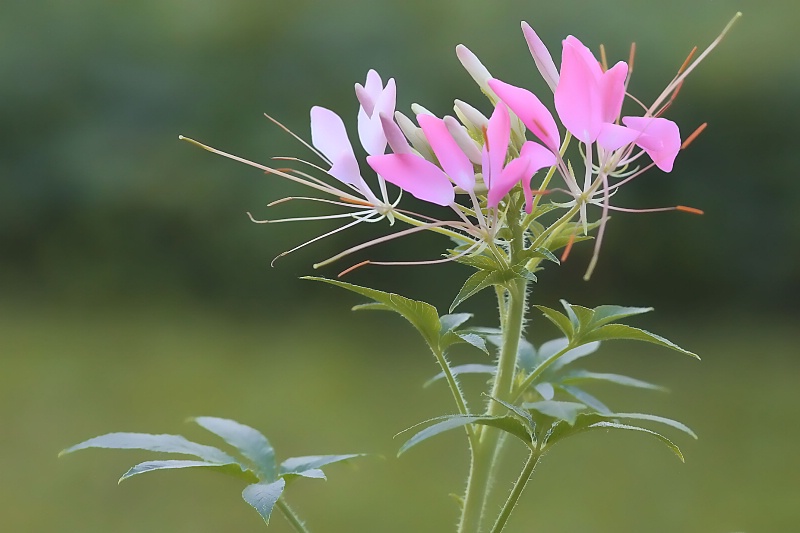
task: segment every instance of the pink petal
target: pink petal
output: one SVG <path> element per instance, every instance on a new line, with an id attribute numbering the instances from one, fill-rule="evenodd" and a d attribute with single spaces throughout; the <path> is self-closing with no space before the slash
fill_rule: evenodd
<path id="1" fill-rule="evenodd" d="M 343 183 L 353 185 L 362 190 L 367 187 L 360 174 L 358 164 L 341 118 L 334 112 L 322 107 L 316 106 L 311 109 L 311 125 L 312 143 L 332 164 L 329 174 Z"/>
<path id="2" fill-rule="evenodd" d="M 679 129 L 676 123 L 664 118 L 642 117 L 623 117 L 622 122 L 630 128 L 639 131 L 640 135 L 635 142 L 649 155 L 658 168 L 669 173 L 673 167 L 674 161 L 680 149 L 681 142 Z"/>
<path id="3" fill-rule="evenodd" d="M 590 143 L 595 141 L 602 125 L 602 106 L 599 93 L 598 80 L 602 73 L 598 64 L 586 47 L 573 37 L 568 37 L 563 44 L 561 71 L 559 83 L 555 93 L 555 106 L 563 124 L 576 138 L 585 143 Z M 586 53 L 591 57 L 591 62 L 585 57 Z"/>
<path id="4" fill-rule="evenodd" d="M 533 134 L 552 150 L 558 152 L 560 145 L 560 135 L 555 121 L 551 113 L 534 94 L 525 89 L 514 86 L 497 79 L 491 79 L 489 84 L 502 100 L 520 119 Z"/>
<path id="5" fill-rule="evenodd" d="M 455 194 L 452 184 L 447 176 L 440 168 L 421 157 L 414 154 L 386 154 L 386 155 L 367 156 L 367 162 L 380 176 L 421 200 L 443 206 L 451 205 L 455 199 Z"/>
<path id="6" fill-rule="evenodd" d="M 502 102 L 498 102 L 487 126 L 484 149 L 487 154 L 487 161 L 489 165 L 489 180 L 486 186 L 490 186 L 491 181 L 494 176 L 498 176 L 502 170 L 507 154 L 510 137 L 510 118 L 507 108 Z M 485 180 L 487 173 L 487 168 L 482 168 Z"/>
<path id="7" fill-rule="evenodd" d="M 381 114 L 380 117 L 384 133 L 388 143 L 392 151 L 397 154 L 402 153 L 412 153 L 411 147 L 398 124 L 391 119 L 391 118 Z"/>
<path id="8" fill-rule="evenodd" d="M 475 54 L 462 44 L 456 46 L 456 53 L 458 58 L 462 65 L 481 89 L 489 94 L 490 98 L 495 96 L 487 85 L 487 81 L 492 77 L 489 71 L 480 61 Z"/>
<path id="9" fill-rule="evenodd" d="M 528 167 L 525 174 L 522 178 L 523 189 L 526 201 L 526 212 L 531 213 L 532 209 L 532 198 L 531 179 L 535 173 L 544 168 L 550 167 L 556 164 L 556 158 L 553 152 L 541 145 L 532 141 L 528 141 L 523 144 L 520 157 L 528 160 Z"/>
<path id="10" fill-rule="evenodd" d="M 383 83 L 378 73 L 374 69 L 369 69 L 364 87 L 359 84 L 355 84 L 356 94 L 360 104 L 364 109 L 368 116 L 372 116 L 375 103 L 383 89 Z"/>
<path id="11" fill-rule="evenodd" d="M 421 114 L 417 118 L 419 124 L 423 131 L 443 170 L 458 186 L 467 191 L 473 190 L 475 185 L 475 177 L 472 163 L 458 145 L 450 133 L 444 120 L 427 115 Z"/>
<path id="12" fill-rule="evenodd" d="M 580 40 L 575 37 L 570 35 L 564 40 L 564 44 L 570 46 L 589 70 L 594 79 L 599 79 L 603 73 L 601 65 L 589 48 L 584 45 Z"/>
<path id="13" fill-rule="evenodd" d="M 599 88 L 602 107 L 602 115 L 601 117 L 604 122 L 612 122 L 616 121 L 620 114 L 625 96 L 625 82 L 628 72 L 628 65 L 624 62 L 620 61 L 602 75 L 599 81 Z"/>
<path id="14" fill-rule="evenodd" d="M 506 196 L 511 189 L 525 177 L 529 164 L 528 159 L 520 157 L 511 161 L 499 174 L 495 175 L 489 188 L 487 200 L 487 207 L 493 208 L 497 207 L 501 199 Z"/>
<path id="15" fill-rule="evenodd" d="M 597 139 L 597 144 L 602 147 L 608 150 L 616 150 L 622 147 L 630 144 L 636 141 L 640 135 L 639 131 L 616 124 L 612 123 L 607 123 L 602 126 Z"/>
<path id="16" fill-rule="evenodd" d="M 522 30 L 531 54 L 540 73 L 553 92 L 555 91 L 559 81 L 559 73 L 547 48 L 536 33 L 526 22 L 522 22 Z"/>

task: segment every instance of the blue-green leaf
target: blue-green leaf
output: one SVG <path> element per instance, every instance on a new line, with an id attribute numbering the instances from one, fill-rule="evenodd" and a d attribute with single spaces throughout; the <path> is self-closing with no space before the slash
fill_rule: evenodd
<path id="1" fill-rule="evenodd" d="M 465 374 L 486 374 L 493 375 L 496 370 L 496 365 L 478 364 L 466 364 L 455 366 L 450 368 L 451 373 L 455 376 Z M 424 387 L 428 387 L 433 383 L 445 377 L 444 372 L 440 372 L 432 378 L 425 382 Z"/>
<path id="2" fill-rule="evenodd" d="M 569 318 L 558 311 L 548 307 L 537 305 L 537 307 L 544 315 L 547 318 L 557 326 L 568 339 L 571 339 L 574 335 L 574 328 Z"/>
<path id="3" fill-rule="evenodd" d="M 263 482 L 249 485 L 243 490 L 242 495 L 243 499 L 254 508 L 261 516 L 264 520 L 266 524 L 269 524 L 270 515 L 275 505 L 283 492 L 286 482 L 282 478 L 272 482 Z"/>
<path id="4" fill-rule="evenodd" d="M 592 327 L 595 328 L 611 322 L 615 322 L 626 317 L 645 313 L 653 311 L 653 307 L 627 307 L 612 305 L 602 305 L 594 308 L 593 312 Z"/>
<path id="5" fill-rule="evenodd" d="M 607 382 L 629 387 L 665 391 L 665 388 L 645 381 L 634 378 L 628 376 L 610 373 L 599 373 L 582 370 L 576 370 L 568 373 L 561 378 L 561 383 L 566 384 L 580 383 L 588 381 L 598 381 Z"/>
<path id="6" fill-rule="evenodd" d="M 364 456 L 364 454 L 346 454 L 344 455 L 332 455 L 310 456 L 295 457 L 287 459 L 281 463 L 280 470 L 280 475 L 297 475 L 305 477 L 320 478 L 324 478 L 324 474 L 320 476 L 321 472 L 320 468 L 327 465 L 348 460 L 355 458 Z"/>
<path id="7" fill-rule="evenodd" d="M 569 364 L 580 358 L 587 356 L 597 351 L 601 342 L 586 342 L 582 340 L 580 345 L 569 350 L 560 356 L 557 360 L 552 363 L 551 369 L 556 370 Z M 540 348 L 540 359 L 544 360 L 561 350 L 567 346 L 566 339 L 558 339 L 552 342 L 552 346 L 549 342 L 543 344 Z M 561 346 L 556 350 L 550 352 L 551 347 Z M 563 343 L 557 341 L 564 341 Z"/>
<path id="8" fill-rule="evenodd" d="M 137 449 L 151 451 L 191 455 L 212 463 L 225 464 L 237 462 L 234 458 L 215 447 L 203 445 L 190 441 L 179 435 L 134 433 L 117 432 L 104 435 L 93 438 L 63 450 L 59 455 L 71 453 L 82 449 L 93 448 L 116 449 Z"/>
<path id="9" fill-rule="evenodd" d="M 611 410 L 603 403 L 599 399 L 579 388 L 574 386 L 564 384 L 560 384 L 559 388 L 577 400 L 593 410 L 603 414 L 610 414 Z"/>
<path id="10" fill-rule="evenodd" d="M 300 279 L 319 281 L 337 286 L 367 297 L 390 308 L 405 318 L 418 330 L 431 348 L 437 348 L 439 343 L 439 336 L 441 325 L 438 313 L 435 307 L 428 303 L 407 298 L 394 293 L 389 293 L 352 284 L 320 277 L 307 276 Z"/>
<path id="11" fill-rule="evenodd" d="M 489 353 L 484 338 L 476 334 L 470 333 L 463 333 L 459 332 L 455 335 L 465 342 L 477 348 L 482 351 L 488 355 Z"/>
<path id="12" fill-rule="evenodd" d="M 583 403 L 549 400 L 535 402 L 525 403 L 521 407 L 530 410 L 534 410 L 549 417 L 565 421 L 571 426 L 573 426 L 579 414 L 587 408 Z"/>
<path id="13" fill-rule="evenodd" d="M 238 449 L 243 456 L 252 462 L 260 479 L 271 481 L 276 480 L 276 466 L 274 449 L 265 436 L 258 431 L 250 427 L 232 420 L 213 417 L 197 417 L 192 420 L 205 429 L 219 436 L 229 444 Z"/>
<path id="14" fill-rule="evenodd" d="M 675 350 L 698 359 L 700 358 L 695 354 L 678 346 L 670 341 L 664 338 L 644 330 L 621 324 L 608 324 L 587 333 L 582 339 L 583 342 L 614 340 L 633 340 L 644 341 Z"/>
<path id="15" fill-rule="evenodd" d="M 441 329 L 441 333 L 442 335 L 453 330 L 467 321 L 473 316 L 471 313 L 458 313 L 454 314 L 448 314 L 440 317 Z"/>
<path id="16" fill-rule="evenodd" d="M 575 331 L 580 332 L 586 331 L 590 325 L 594 314 L 593 310 L 582 306 L 570 304 L 565 300 L 560 300 L 560 302 L 564 308 L 568 316 Z"/>
<path id="17" fill-rule="evenodd" d="M 192 468 L 198 467 L 217 471 L 237 477 L 241 477 L 253 482 L 258 481 L 258 477 L 251 471 L 242 468 L 241 464 L 235 463 L 220 464 L 202 461 L 186 460 L 161 460 L 159 461 L 148 461 L 138 464 L 127 471 L 119 480 L 120 483 L 125 480 L 133 476 L 144 473 L 160 470 Z"/>
<path id="18" fill-rule="evenodd" d="M 689 435 L 695 439 L 699 437 L 687 426 L 682 423 L 675 420 L 655 415 L 640 413 L 611 413 L 613 414 L 604 415 L 609 418 L 628 420 L 640 420 L 656 422 L 666 425 L 679 430 Z"/>
<path id="19" fill-rule="evenodd" d="M 684 457 L 678 446 L 674 444 L 671 440 L 658 433 L 645 428 L 612 422 L 603 421 L 601 422 L 597 422 L 589 426 L 590 429 L 595 428 L 617 429 L 641 432 L 656 438 L 674 452 L 681 461 L 685 462 Z"/>
<path id="20" fill-rule="evenodd" d="M 398 456 L 404 453 L 411 448 L 421 442 L 441 433 L 470 424 L 476 424 L 489 426 L 498 428 L 517 437 L 528 445 L 530 444 L 530 438 L 527 429 L 517 417 L 509 415 L 503 416 L 459 415 L 453 415 L 417 433 L 401 446 L 398 452 Z"/>

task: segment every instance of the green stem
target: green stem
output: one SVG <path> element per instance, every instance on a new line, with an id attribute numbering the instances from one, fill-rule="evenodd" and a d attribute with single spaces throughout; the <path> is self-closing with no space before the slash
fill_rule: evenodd
<path id="1" fill-rule="evenodd" d="M 500 429 L 485 427 L 480 431 L 480 438 L 472 448 L 472 457 L 462 513 L 458 529 L 458 533 L 478 533 L 481 529 L 486 504 L 493 481 L 496 452 L 500 443 Z M 513 382 L 516 366 L 517 354 L 525 316 L 526 304 L 527 280 L 520 278 L 513 281 L 509 287 L 503 331 L 503 342 L 491 396 L 503 400 L 511 399 Z M 493 415 L 500 414 L 505 408 L 497 402 L 489 401 L 487 413 Z"/>
<path id="2" fill-rule="evenodd" d="M 465 415 L 470 414 L 463 394 L 452 372 L 443 352 L 439 349 L 435 349 L 431 347 L 433 353 L 443 372 L 460 414 Z M 476 428 L 472 425 L 466 425 L 465 428 L 472 447 L 476 444 Z"/>
<path id="3" fill-rule="evenodd" d="M 310 531 L 291 507 L 286 502 L 283 497 L 277 500 L 276 505 L 288 522 L 297 533 L 310 533 Z"/>
<path id="4" fill-rule="evenodd" d="M 541 455 L 535 451 L 532 451 L 520 475 L 506 501 L 490 533 L 499 533 L 503 530 L 526 485 L 532 474 L 535 467 L 540 459 Z"/>

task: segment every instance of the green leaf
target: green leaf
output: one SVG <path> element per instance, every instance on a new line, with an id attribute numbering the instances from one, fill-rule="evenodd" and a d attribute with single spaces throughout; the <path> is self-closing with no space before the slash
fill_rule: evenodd
<path id="1" fill-rule="evenodd" d="M 574 329 L 569 318 L 560 312 L 551 308 L 539 305 L 535 305 L 544 315 L 547 318 L 557 326 L 568 339 L 572 339 L 574 335 Z"/>
<path id="2" fill-rule="evenodd" d="M 388 311 L 393 312 L 394 310 L 390 307 L 384 304 L 376 302 L 371 302 L 369 303 L 359 304 L 352 307 L 351 310 L 354 311 Z"/>
<path id="3" fill-rule="evenodd" d="M 586 334 L 582 338 L 582 342 L 614 340 L 633 340 L 644 341 L 675 350 L 698 359 L 701 359 L 697 355 L 680 347 L 668 340 L 664 338 L 644 330 L 621 324 L 607 324 Z"/>
<path id="4" fill-rule="evenodd" d="M 601 326 L 611 322 L 615 322 L 626 317 L 645 313 L 653 311 L 653 307 L 626 307 L 611 305 L 602 305 L 595 308 L 592 323 L 593 328 Z"/>
<path id="5" fill-rule="evenodd" d="M 490 271 L 482 270 L 473 274 L 467 279 L 448 310 L 452 312 L 459 304 L 484 289 L 496 284 L 501 284 L 507 280 L 503 271 L 498 270 Z"/>
<path id="6" fill-rule="evenodd" d="M 566 384 L 580 383 L 588 381 L 602 381 L 635 388 L 666 391 L 664 387 L 634 378 L 628 376 L 610 373 L 598 373 L 582 370 L 576 370 L 564 375 L 561 379 L 561 383 Z"/>
<path id="7" fill-rule="evenodd" d="M 442 335 L 453 330 L 467 321 L 474 316 L 470 313 L 459 313 L 455 314 L 448 314 L 440 317 L 441 329 L 441 333 Z"/>
<path id="8" fill-rule="evenodd" d="M 530 444 L 530 438 L 527 430 L 517 417 L 511 415 L 492 417 L 494 416 L 468 415 L 453 415 L 419 432 L 409 439 L 406 443 L 402 445 L 398 452 L 398 456 L 404 453 L 411 448 L 421 442 L 441 433 L 470 424 L 476 424 L 489 426 L 498 428 L 517 437 L 528 445 Z"/>
<path id="9" fill-rule="evenodd" d="M 524 253 L 526 260 L 536 257 L 548 260 L 555 263 L 560 265 L 560 261 L 549 249 L 542 247 L 538 247 L 535 249 L 526 249 Z"/>
<path id="10" fill-rule="evenodd" d="M 496 365 L 476 364 L 465 364 L 452 367 L 450 369 L 453 376 L 465 374 L 486 374 L 493 375 L 496 370 Z M 432 378 L 424 383 L 423 387 L 427 387 L 439 380 L 444 378 L 445 376 L 444 372 L 440 372 Z"/>
<path id="11" fill-rule="evenodd" d="M 501 268 L 501 265 L 491 257 L 483 255 L 471 256 L 467 255 L 454 260 L 457 262 L 468 265 L 480 270 L 484 270 L 493 271 Z"/>
<path id="12" fill-rule="evenodd" d="M 276 465 L 274 449 L 266 437 L 258 431 L 250 427 L 232 420 L 213 417 L 197 417 L 192 420 L 205 429 L 219 436 L 232 446 L 238 449 L 243 456 L 252 462 L 260 479 L 271 481 L 276 480 Z"/>
<path id="13" fill-rule="evenodd" d="M 574 330 L 579 333 L 588 330 L 594 314 L 593 310 L 582 306 L 570 304 L 565 300 L 560 300 L 560 302 L 566 311 Z"/>
<path id="14" fill-rule="evenodd" d="M 324 466 L 335 463 L 351 460 L 351 459 L 364 456 L 364 454 L 347 454 L 343 455 L 331 455 L 309 456 L 295 457 L 287 459 L 280 464 L 280 476 L 291 475 L 296 475 L 315 478 L 324 478 L 324 474 L 319 469 Z"/>
<path id="15" fill-rule="evenodd" d="M 587 426 L 591 429 L 596 428 L 616 429 L 641 432 L 656 438 L 674 452 L 681 461 L 685 463 L 685 459 L 678 446 L 674 444 L 671 440 L 658 433 L 645 428 L 612 422 L 602 421 Z"/>
<path id="16" fill-rule="evenodd" d="M 271 513 L 275 505 L 283 492 L 286 482 L 282 478 L 272 482 L 263 482 L 247 486 L 242 493 L 243 499 L 257 511 L 268 526 Z"/>
<path id="17" fill-rule="evenodd" d="M 79 450 L 91 448 L 118 449 L 137 449 L 151 451 L 191 455 L 212 463 L 224 464 L 235 463 L 235 459 L 217 448 L 192 442 L 179 435 L 132 433 L 117 432 L 99 436 L 88 440 L 66 449 L 60 452 L 59 456 L 74 452 Z"/>
<path id="18" fill-rule="evenodd" d="M 521 338 L 519 342 L 517 353 L 517 363 L 518 367 L 527 373 L 531 372 L 535 368 L 537 359 L 537 352 L 534 346 L 530 342 L 523 338 Z"/>
<path id="19" fill-rule="evenodd" d="M 655 415 L 640 413 L 613 413 L 604 416 L 611 418 L 627 420 L 639 420 L 650 421 L 660 423 L 682 431 L 695 439 L 699 437 L 687 426 L 682 423 L 675 420 Z"/>
<path id="20" fill-rule="evenodd" d="M 429 345 L 434 349 L 438 348 L 441 325 L 438 313 L 435 307 L 428 303 L 407 298 L 394 293 L 389 293 L 343 282 L 319 277 L 307 276 L 300 279 L 319 281 L 337 286 L 367 297 L 390 308 L 405 318 L 418 330 Z"/>
<path id="21" fill-rule="evenodd" d="M 592 395 L 577 387 L 560 383 L 559 388 L 580 402 L 584 404 L 589 408 L 601 414 L 610 414 L 611 410 L 602 402 Z"/>
<path id="22" fill-rule="evenodd" d="M 502 405 L 522 419 L 528 427 L 529 434 L 532 435 L 535 430 L 535 424 L 533 419 L 530 413 L 523 408 L 512 404 L 491 396 L 489 396 L 490 399 Z"/>
<path id="23" fill-rule="evenodd" d="M 549 417 L 558 419 L 567 422 L 570 426 L 574 425 L 579 414 L 587 408 L 583 403 L 561 401 L 549 400 L 535 402 L 527 403 L 523 403 L 522 407 L 530 410 L 534 410 Z"/>
<path id="24" fill-rule="evenodd" d="M 490 355 L 483 337 L 476 334 L 470 333 L 456 333 L 457 337 L 469 344 L 479 349 L 488 355 Z"/>
<path id="25" fill-rule="evenodd" d="M 552 363 L 551 369 L 554 371 L 567 365 L 578 359 L 596 352 L 600 345 L 600 342 L 586 342 L 582 340 L 580 345 L 573 348 L 565 352 Z M 543 361 L 569 345 L 566 339 L 557 339 L 544 343 L 540 348 L 540 360 Z"/>
<path id="26" fill-rule="evenodd" d="M 130 469 L 119 479 L 119 483 L 131 477 L 136 475 L 159 470 L 193 468 L 198 467 L 215 470 L 236 477 L 244 478 L 252 482 L 258 481 L 258 477 L 251 471 L 242 468 L 241 464 L 235 463 L 220 464 L 202 461 L 186 460 L 159 460 L 155 461 L 148 461 L 138 464 Z"/>

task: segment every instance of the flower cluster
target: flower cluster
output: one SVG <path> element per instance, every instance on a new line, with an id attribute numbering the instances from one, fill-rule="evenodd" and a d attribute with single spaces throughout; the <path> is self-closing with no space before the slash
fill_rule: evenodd
<path id="1" fill-rule="evenodd" d="M 551 251 L 566 246 L 564 258 L 575 238 L 585 238 L 597 227 L 594 255 L 587 271 L 588 278 L 596 262 L 610 210 L 649 211 L 678 210 L 701 213 L 696 209 L 679 206 L 650 209 L 628 209 L 611 205 L 610 198 L 623 186 L 654 166 L 669 173 L 680 150 L 688 145 L 706 124 L 682 141 L 678 124 L 662 116 L 673 101 L 686 77 L 723 37 L 731 25 L 696 59 L 693 51 L 658 98 L 649 107 L 627 93 L 633 67 L 634 45 L 628 62 L 620 61 L 609 68 L 602 48 L 601 61 L 577 38 L 569 35 L 562 43 L 560 69 L 535 31 L 523 22 L 522 31 L 538 70 L 552 92 L 553 115 L 547 105 L 531 91 L 496 79 L 471 51 L 461 44 L 456 50 L 459 59 L 493 106 L 488 117 L 471 105 L 456 99 L 453 116 L 438 117 L 421 106 L 413 105 L 416 121 L 396 110 L 396 80 L 383 81 L 378 73 L 370 69 L 364 85 L 356 84 L 358 137 L 370 169 L 376 174 L 377 188 L 368 185 L 342 119 L 334 111 L 318 106 L 311 108 L 311 140 L 310 145 L 276 121 L 323 160 L 321 165 L 294 158 L 282 158 L 303 164 L 334 179 L 325 180 L 298 169 L 277 169 L 250 162 L 190 140 L 206 149 L 246 163 L 325 193 L 326 197 L 291 197 L 270 204 L 299 199 L 335 205 L 346 210 L 332 215 L 253 221 L 280 222 L 316 219 L 349 219 L 347 223 L 285 252 L 281 256 L 360 223 L 386 220 L 392 226 L 398 219 L 410 227 L 352 247 L 314 266 L 321 266 L 375 244 L 420 231 L 437 231 L 459 244 L 440 259 L 394 263 L 367 261 L 357 264 L 432 264 L 485 254 L 501 262 L 508 243 L 502 231 L 512 226 L 528 233 L 527 241 Z M 454 216 L 435 218 L 398 208 L 403 191 L 424 202 L 451 209 Z M 548 226 L 534 221 L 547 211 L 559 209 L 564 213 Z M 638 109 L 637 113 L 622 115 L 626 96 Z M 578 145 L 580 157 L 570 159 L 566 154 L 573 139 Z M 601 207 L 601 216 L 592 221 L 587 209 L 591 204 Z M 400 189 L 393 200 L 387 182 Z M 541 206 L 543 196 L 552 194 L 553 201 Z M 537 172 L 544 177 L 532 185 Z"/>

